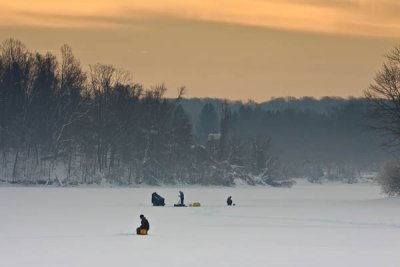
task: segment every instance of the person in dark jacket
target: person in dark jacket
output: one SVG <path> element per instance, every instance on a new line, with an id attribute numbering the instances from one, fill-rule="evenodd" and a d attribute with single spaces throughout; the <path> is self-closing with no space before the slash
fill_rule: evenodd
<path id="1" fill-rule="evenodd" d="M 184 195 L 182 191 L 179 191 L 180 204 L 183 206 L 184 204 Z"/>
<path id="2" fill-rule="evenodd" d="M 144 230 L 149 231 L 150 227 L 149 223 L 146 217 L 142 214 L 140 215 L 141 223 L 140 227 L 137 228 L 137 234 L 140 234 L 140 230 L 142 229 L 146 229 Z"/>
<path id="3" fill-rule="evenodd" d="M 159 195 L 155 192 L 152 195 L 152 202 L 153 206 L 165 206 L 165 199 Z"/>
<path id="4" fill-rule="evenodd" d="M 227 204 L 228 206 L 232 206 L 233 203 L 232 198 L 230 195 L 227 200 Z"/>

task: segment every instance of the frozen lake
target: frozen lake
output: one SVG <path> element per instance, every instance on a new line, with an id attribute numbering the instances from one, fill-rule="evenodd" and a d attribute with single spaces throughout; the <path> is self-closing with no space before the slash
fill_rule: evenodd
<path id="1" fill-rule="evenodd" d="M 366 184 L 347 185 L 341 184 L 317 185 L 302 183 L 290 189 L 263 187 L 222 188 L 218 187 L 160 188 L 40 188 L 0 187 L 0 258 L 3 266 L 30 266 L 117 267 L 130 266 L 274 266 L 331 267 L 347 266 L 374 267 L 379 266 L 398 267 L 400 263 L 400 199 L 385 199 L 377 186 Z M 137 236 L 133 234 L 140 221 L 139 216 L 142 212 L 147 217 L 151 225 L 150 236 Z M 184 191 L 186 203 L 200 201 L 203 207 L 173 208 L 172 204 L 177 202 L 179 190 Z M 151 193 L 156 192 L 166 198 L 167 207 L 152 207 L 150 201 Z M 225 200 L 231 194 L 237 206 L 227 208 Z"/>

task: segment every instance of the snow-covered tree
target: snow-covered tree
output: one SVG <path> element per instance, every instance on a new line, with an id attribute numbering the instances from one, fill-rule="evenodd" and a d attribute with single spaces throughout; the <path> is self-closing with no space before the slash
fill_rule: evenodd
<path id="1" fill-rule="evenodd" d="M 396 161 L 394 161 L 386 164 L 383 168 L 377 179 L 377 182 L 381 185 L 382 189 L 382 192 L 390 196 L 399 196 L 400 194 L 400 162 Z"/>

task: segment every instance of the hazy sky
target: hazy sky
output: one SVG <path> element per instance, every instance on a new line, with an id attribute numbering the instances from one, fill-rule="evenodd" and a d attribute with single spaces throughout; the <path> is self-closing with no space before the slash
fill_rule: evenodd
<path id="1" fill-rule="evenodd" d="M 382 61 L 382 55 L 395 45 L 400 43 L 400 1 L 396 0 L 164 0 L 140 0 L 136 1 L 120 0 L 109 1 L 99 0 L 71 0 L 67 1 L 45 0 L 0 0 L 0 40 L 12 37 L 22 40 L 29 48 L 43 52 L 48 51 L 57 53 L 61 44 L 68 43 L 85 66 L 99 62 L 112 64 L 131 71 L 135 80 L 149 86 L 164 82 L 169 88 L 169 96 L 175 95 L 177 86 L 184 85 L 188 88 L 187 97 L 201 96 L 263 101 L 273 96 L 322 96 L 326 95 L 347 96 L 359 96 L 372 80 Z"/>

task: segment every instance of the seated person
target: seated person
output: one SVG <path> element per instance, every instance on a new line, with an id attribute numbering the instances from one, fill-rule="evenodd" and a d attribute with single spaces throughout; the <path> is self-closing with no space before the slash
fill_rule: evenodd
<path id="1" fill-rule="evenodd" d="M 230 195 L 227 200 L 227 205 L 230 206 L 233 204 L 232 198 Z"/>
<path id="2" fill-rule="evenodd" d="M 148 230 L 149 232 L 150 225 L 149 227 L 149 223 L 148 221 L 144 215 L 140 215 L 141 223 L 140 227 L 137 228 L 137 232 L 138 236 L 140 234 L 140 230 L 143 229 L 145 229 L 147 234 Z"/>
<path id="3" fill-rule="evenodd" d="M 155 192 L 152 195 L 152 202 L 153 206 L 165 206 L 165 199 L 159 195 Z"/>

